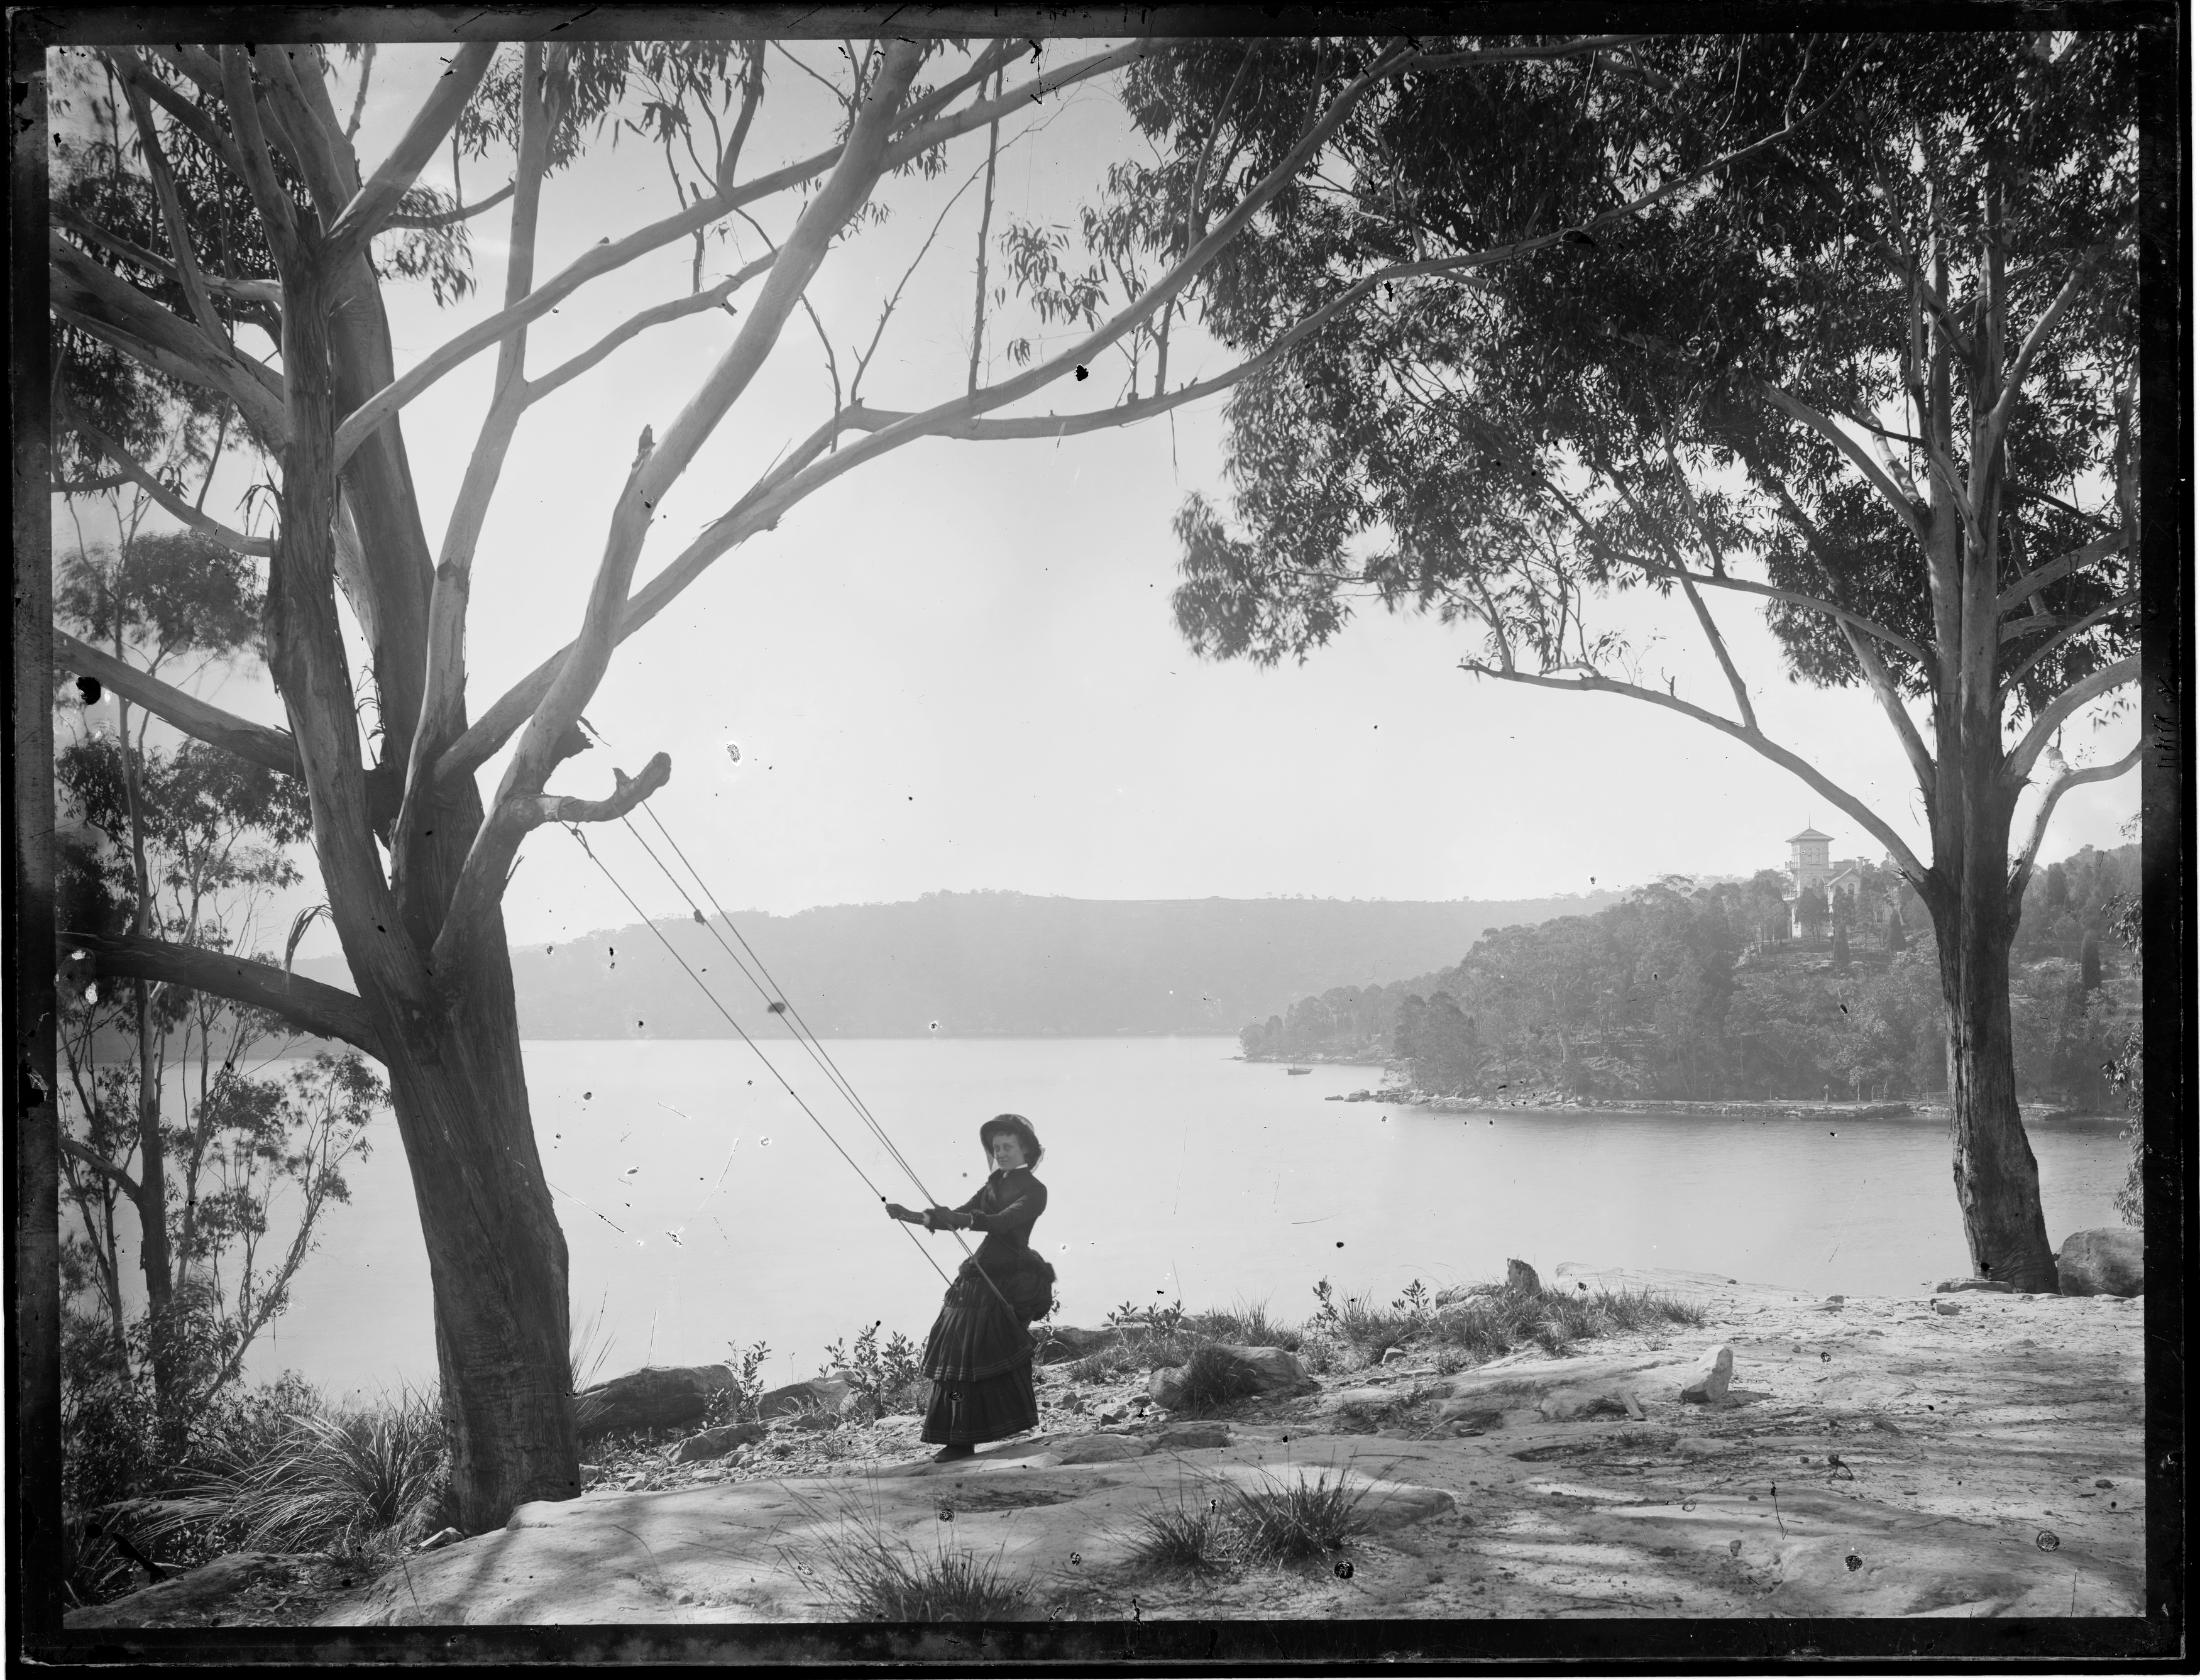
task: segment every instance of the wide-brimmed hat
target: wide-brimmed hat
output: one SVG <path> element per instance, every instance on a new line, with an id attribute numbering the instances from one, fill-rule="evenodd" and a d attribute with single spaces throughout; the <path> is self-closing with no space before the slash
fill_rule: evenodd
<path id="1" fill-rule="evenodd" d="M 997 1134 L 1005 1132 L 1015 1134 L 1022 1144 L 1027 1165 L 1036 1164 L 1043 1153 L 1043 1148 L 1030 1121 L 1020 1114 L 1005 1113 L 996 1115 L 982 1123 L 980 1131 L 981 1148 L 990 1154 L 992 1140 Z"/>

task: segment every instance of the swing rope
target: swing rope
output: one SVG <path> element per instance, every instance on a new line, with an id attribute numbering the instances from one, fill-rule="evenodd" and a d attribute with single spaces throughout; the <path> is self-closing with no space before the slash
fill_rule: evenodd
<path id="1" fill-rule="evenodd" d="M 748 957 L 746 961 L 731 947 L 672 870 L 625 817 L 621 819 L 638 844 L 688 904 L 693 920 L 701 923 L 774 1012 L 787 1020 L 791 1032 L 882 1147 L 930 1203 L 938 1203 L 826 1050 L 716 899 L 699 873 L 652 812 L 652 818 L 666 844 L 693 877 L 697 886 Z"/>
<path id="2" fill-rule="evenodd" d="M 711 919 L 705 917 L 677 876 L 634 828 L 629 819 L 621 817 L 622 822 L 688 906 L 693 919 L 701 923 L 768 1004 L 779 1005 L 769 1011 L 781 1016 L 798 1041 L 803 1045 L 878 1142 L 910 1179 L 927 1202 L 939 1206 L 938 1199 L 930 1191 L 840 1070 L 763 962 L 740 932 L 701 875 L 653 811 L 647 813 L 668 846 L 693 876 L 697 886 L 764 978 L 761 981 L 725 941 Z M 980 1266 L 975 1270 L 1013 1319 L 1016 1311 L 989 1273 Z M 976 1257 L 958 1229 L 942 1226 L 951 1235 L 968 1261 Z M 704 984 L 692 969 L 688 970 L 699 986 Z M 726 1012 L 713 996 L 712 1001 L 723 1015 Z"/>
<path id="3" fill-rule="evenodd" d="M 576 825 L 567 824 L 569 832 L 642 922 L 648 925 L 665 948 L 781 1086 L 883 1204 L 886 1198 L 791 1086 L 769 1059 L 641 909 L 617 877 L 594 852 Z M 904 1225 L 904 1232 L 945 1281 L 952 1283 L 931 1254 Z"/>

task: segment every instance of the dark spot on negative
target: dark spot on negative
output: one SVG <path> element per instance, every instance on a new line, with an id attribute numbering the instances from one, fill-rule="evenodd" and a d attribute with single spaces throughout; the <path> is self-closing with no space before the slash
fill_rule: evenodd
<path id="1" fill-rule="evenodd" d="M 83 705 L 88 706 L 97 704 L 103 693 L 102 686 L 97 679 L 90 676 L 79 676 L 76 680 L 76 685 Z"/>

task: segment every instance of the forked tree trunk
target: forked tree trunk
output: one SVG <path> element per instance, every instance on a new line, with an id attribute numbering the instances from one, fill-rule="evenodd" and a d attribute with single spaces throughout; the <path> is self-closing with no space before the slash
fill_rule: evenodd
<path id="1" fill-rule="evenodd" d="M 1939 945 L 1939 966 L 1946 1013 L 1948 1083 L 1953 1137 L 1953 1175 L 1974 1274 L 2029 1292 L 2058 1292 L 2057 1275 L 2040 1205 L 2038 1168 L 2019 1110 L 2014 1065 L 2009 958 L 2018 921 L 2004 874 L 2007 824 L 2004 821 L 1993 844 L 1940 851 L 1941 856 L 1973 854 L 1958 881 L 1928 900 Z"/>
<path id="2" fill-rule="evenodd" d="M 470 1533 L 502 1525 L 516 1504 L 580 1492 L 569 1369 L 566 1247 L 553 1213 L 532 1129 L 502 917 L 493 911 L 460 972 L 431 975 L 425 963 L 436 902 L 448 902 L 448 887 L 435 870 L 416 875 L 404 900 L 383 887 L 336 603 L 332 520 L 336 512 L 328 313 L 331 291 L 302 264 L 285 278 L 284 373 L 290 436 L 284 456 L 284 505 L 266 603 L 269 661 L 306 768 L 316 850 L 336 928 L 359 992 L 374 1016 L 430 1261 L 454 1523 Z M 477 796 L 467 790 L 430 803 L 422 822 L 440 831 L 429 857 L 453 875 L 481 820 Z M 424 642 L 405 640 L 405 591 L 396 591 L 378 628 L 406 681 Z M 385 691 L 383 700 L 401 734 L 418 711 Z M 397 509 L 372 508 L 366 521 L 385 524 Z"/>

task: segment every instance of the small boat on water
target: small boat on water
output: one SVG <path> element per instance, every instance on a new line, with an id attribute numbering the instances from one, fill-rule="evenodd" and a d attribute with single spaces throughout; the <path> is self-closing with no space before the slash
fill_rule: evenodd
<path id="1" fill-rule="evenodd" d="M 1288 1075 L 1301 1075 L 1310 1074 L 1313 1070 L 1308 1067 L 1291 1066 L 1285 1069 Z"/>

